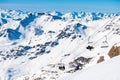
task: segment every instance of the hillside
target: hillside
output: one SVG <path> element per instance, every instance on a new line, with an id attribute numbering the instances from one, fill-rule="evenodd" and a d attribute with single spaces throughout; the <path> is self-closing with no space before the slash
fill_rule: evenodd
<path id="1" fill-rule="evenodd" d="M 76 72 L 72 74 L 70 74 L 62 75 L 62 78 L 59 80 L 81 80 L 79 79 L 85 80 L 89 80 L 87 79 L 94 80 L 119 80 L 120 78 L 119 74 L 120 72 L 119 68 L 120 64 L 119 59 L 120 61 L 120 56 L 116 57 L 111 59 L 111 60 L 103 62 L 99 64 L 95 65 L 94 66 L 87 69 Z"/>
<path id="2" fill-rule="evenodd" d="M 120 15 L 118 14 L 93 13 L 85 12 L 81 12 L 63 13 L 54 11 L 52 12 L 46 12 L 36 13 L 19 11 L 11 10 L 6 10 L 0 9 L 0 75 L 0 80 L 57 80 L 65 78 L 65 80 L 79 80 L 80 78 L 79 74 L 83 75 L 82 79 L 87 80 L 87 78 L 85 78 L 85 74 L 91 77 L 91 79 L 99 80 L 89 75 L 94 72 L 95 68 L 98 73 L 100 72 L 99 68 L 102 67 L 101 69 L 106 69 L 107 66 L 113 66 L 110 68 L 115 68 L 114 62 L 118 63 L 119 56 L 115 59 L 111 60 L 111 58 L 112 58 L 119 55 L 120 53 L 120 48 L 119 50 L 120 42 Z M 108 69 L 107 69 L 106 73 L 110 71 L 111 72 L 113 72 Z M 116 79 L 114 80 L 118 80 L 120 78 L 115 77 Z M 107 76 L 104 80 L 109 79 Z M 100 77 L 102 76 L 101 73 L 100 76 L 96 75 L 96 76 Z M 99 63 L 103 61 L 106 61 L 102 63 Z M 116 66 L 120 66 L 118 65 L 116 64 Z M 109 74 L 112 75 L 113 73 Z M 116 74 L 117 76 L 117 71 Z M 75 77 L 73 76 L 76 75 Z"/>

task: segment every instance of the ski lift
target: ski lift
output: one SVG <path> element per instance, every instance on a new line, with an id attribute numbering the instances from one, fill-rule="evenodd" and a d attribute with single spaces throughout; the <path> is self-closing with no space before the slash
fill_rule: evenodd
<path id="1" fill-rule="evenodd" d="M 88 44 L 92 44 L 94 42 L 90 41 L 90 39 L 91 37 L 89 35 L 88 40 Z"/>
<path id="2" fill-rule="evenodd" d="M 111 30 L 109 29 L 114 25 L 111 24 L 107 24 L 109 25 L 106 25 L 105 29 L 107 30 Z"/>
<path id="3" fill-rule="evenodd" d="M 85 48 L 91 51 L 93 48 L 94 50 L 94 47 L 90 45 L 89 45 Z"/>
<path id="4" fill-rule="evenodd" d="M 91 38 L 89 35 L 88 40 L 88 46 L 85 48 L 91 51 L 93 48 L 94 50 L 93 44 L 94 43 L 90 41 L 90 37 Z"/>
<path id="5" fill-rule="evenodd" d="M 107 36 L 105 36 L 105 38 L 106 40 L 102 42 L 104 44 L 100 47 L 102 48 L 106 48 L 110 46 L 109 45 L 107 41 Z"/>
<path id="6" fill-rule="evenodd" d="M 60 70 L 64 71 L 65 69 L 65 64 L 64 63 L 60 63 L 58 64 L 59 70 Z"/>
<path id="7" fill-rule="evenodd" d="M 108 43 L 104 41 L 103 42 L 103 46 L 102 44 L 101 48 L 105 48 L 109 47 Z"/>

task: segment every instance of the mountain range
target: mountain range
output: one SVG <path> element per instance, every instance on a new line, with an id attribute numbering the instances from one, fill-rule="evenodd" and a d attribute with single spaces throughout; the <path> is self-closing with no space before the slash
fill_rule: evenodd
<path id="1" fill-rule="evenodd" d="M 55 11 L 49 12 L 25 12 L 18 10 L 8 10 L 0 9 L 0 80 L 81 80 L 79 79 L 86 80 L 119 80 L 120 78 L 118 74 L 119 74 L 120 70 L 119 71 L 120 61 L 119 63 L 120 55 L 119 57 L 120 51 L 120 14 L 113 14 L 89 12 L 78 12 L 64 13 Z M 115 76 L 112 75 L 114 74 Z"/>

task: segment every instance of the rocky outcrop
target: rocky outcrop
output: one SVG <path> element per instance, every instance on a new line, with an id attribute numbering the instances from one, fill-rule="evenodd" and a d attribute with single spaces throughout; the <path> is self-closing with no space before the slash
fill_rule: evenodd
<path id="1" fill-rule="evenodd" d="M 110 50 L 108 54 L 110 58 L 120 55 L 120 45 L 119 47 L 115 46 L 113 46 Z"/>
<path id="2" fill-rule="evenodd" d="M 104 56 L 100 56 L 97 62 L 98 63 L 105 61 L 104 60 Z"/>

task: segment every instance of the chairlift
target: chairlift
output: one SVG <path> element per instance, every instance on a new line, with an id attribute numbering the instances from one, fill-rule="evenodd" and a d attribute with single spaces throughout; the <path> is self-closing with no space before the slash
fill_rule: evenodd
<path id="1" fill-rule="evenodd" d="M 106 40 L 102 42 L 104 44 L 100 47 L 102 48 L 106 48 L 110 46 L 109 45 L 107 41 L 107 36 L 105 36 L 105 38 Z"/>
<path id="2" fill-rule="evenodd" d="M 101 47 L 101 48 L 105 48 L 109 47 L 108 43 L 104 42 L 102 43 L 104 43 Z"/>
<path id="3" fill-rule="evenodd" d="M 90 39 L 91 37 L 89 35 L 88 40 L 88 44 L 92 44 L 94 42 L 90 41 Z"/>
<path id="4" fill-rule="evenodd" d="M 94 47 L 90 45 L 89 45 L 85 48 L 91 51 L 93 48 L 94 50 Z"/>
<path id="5" fill-rule="evenodd" d="M 60 70 L 64 71 L 65 69 L 65 64 L 63 63 L 59 63 L 58 66 Z"/>

